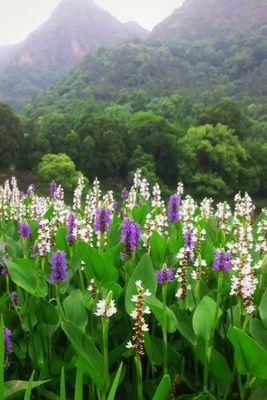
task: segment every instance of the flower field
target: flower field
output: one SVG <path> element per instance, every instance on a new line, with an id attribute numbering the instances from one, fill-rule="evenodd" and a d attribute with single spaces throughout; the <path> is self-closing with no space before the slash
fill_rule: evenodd
<path id="1" fill-rule="evenodd" d="M 24 194 L 19 189 L 15 178 L 4 183 L 0 190 L 0 315 L 0 399 L 103 400 L 188 400 L 262 400 L 267 399 L 267 210 L 256 210 L 248 193 L 236 195 L 232 207 L 226 202 L 215 203 L 212 199 L 206 198 L 198 204 L 191 196 L 185 194 L 183 184 L 179 183 L 176 192 L 167 199 L 162 198 L 159 184 L 151 188 L 138 169 L 132 187 L 124 190 L 118 199 L 112 191 L 104 193 L 97 178 L 89 189 L 81 177 L 70 205 L 64 201 L 64 192 L 61 186 L 51 181 L 48 197 L 39 197 L 32 184 Z"/>

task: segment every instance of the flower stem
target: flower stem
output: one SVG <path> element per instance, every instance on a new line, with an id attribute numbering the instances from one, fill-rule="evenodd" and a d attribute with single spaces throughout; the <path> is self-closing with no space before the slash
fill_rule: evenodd
<path id="1" fill-rule="evenodd" d="M 164 374 L 167 374 L 168 372 L 168 354 L 167 331 L 167 304 L 166 306 L 167 300 L 167 285 L 166 283 L 162 285 L 162 289 L 163 309 L 163 325 L 162 329 L 163 333 L 163 358 Z"/>
<path id="2" fill-rule="evenodd" d="M 109 322 L 108 318 L 103 317 L 102 320 L 102 325 L 103 345 L 103 350 L 104 366 L 105 380 L 106 378 L 105 386 L 104 390 L 102 394 L 102 400 L 105 400 L 109 385 L 109 375 L 108 356 L 108 332 Z"/>
<path id="3" fill-rule="evenodd" d="M 142 384 L 143 386 L 142 379 L 142 367 L 140 357 L 139 355 L 136 355 L 135 360 L 136 367 L 137 379 L 137 400 L 143 400 L 143 395 Z"/>

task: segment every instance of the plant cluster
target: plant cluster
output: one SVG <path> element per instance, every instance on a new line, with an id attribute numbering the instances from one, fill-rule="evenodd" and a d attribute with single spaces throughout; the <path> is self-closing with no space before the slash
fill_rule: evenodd
<path id="1" fill-rule="evenodd" d="M 162 198 L 160 186 L 156 183 L 152 188 L 137 169 L 131 188 L 122 190 L 121 199 L 116 199 L 113 192 L 102 193 L 100 182 L 96 179 L 90 188 L 80 176 L 70 207 L 64 200 L 64 189 L 52 180 L 48 196 L 38 196 L 32 184 L 24 194 L 19 190 L 15 177 L 0 187 L 0 283 L 1 287 L 0 308 L 0 398 L 65 400 L 70 399 L 110 400 L 115 399 L 144 400 L 185 399 L 204 400 L 264 399 L 267 395 L 267 277 L 266 269 L 267 231 L 267 209 L 257 212 L 249 195 L 239 193 L 235 196 L 233 209 L 226 201 L 215 204 L 211 198 L 205 198 L 199 203 L 185 193 L 181 181 L 167 202 Z"/>

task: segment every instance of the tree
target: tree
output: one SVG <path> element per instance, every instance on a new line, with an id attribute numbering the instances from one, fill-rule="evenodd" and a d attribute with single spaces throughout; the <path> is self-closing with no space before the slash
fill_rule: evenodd
<path id="1" fill-rule="evenodd" d="M 179 153 L 178 162 L 178 172 L 184 183 L 190 187 L 192 191 L 199 195 L 222 196 L 228 195 L 238 188 L 239 178 L 239 174 L 242 169 L 242 164 L 247 158 L 247 153 L 232 130 L 221 124 L 217 124 L 216 126 L 208 125 L 190 128 L 185 136 L 178 141 L 178 149 Z"/>
<path id="2" fill-rule="evenodd" d="M 131 183 L 132 182 L 134 174 L 135 173 L 137 169 L 141 169 L 142 173 L 142 177 L 146 178 L 151 184 L 155 184 L 157 180 L 156 173 L 156 166 L 154 158 L 151 154 L 148 154 L 143 151 L 140 145 L 138 145 L 134 150 L 131 159 L 129 163 L 129 172 L 128 179 Z"/>
<path id="3" fill-rule="evenodd" d="M 140 145 L 145 153 L 153 155 L 156 165 L 156 175 L 168 185 L 176 185 L 176 168 L 175 168 L 177 157 L 177 132 L 165 119 L 150 112 L 139 112 L 134 114 L 130 120 L 128 126 L 130 136 L 135 143 Z"/>
<path id="4" fill-rule="evenodd" d="M 42 160 L 39 164 L 37 169 L 39 174 L 40 178 L 47 182 L 54 180 L 62 185 L 64 189 L 68 191 L 72 190 L 77 183 L 77 181 L 81 173 L 76 171 L 75 163 L 65 154 L 61 153 L 59 154 L 47 154 L 43 156 Z"/>
<path id="5" fill-rule="evenodd" d="M 126 166 L 128 149 L 127 148 L 129 142 L 128 139 L 127 131 L 123 124 L 110 116 L 99 114 L 93 114 L 84 116 L 77 128 L 77 132 L 82 142 L 82 146 L 80 156 L 82 162 L 77 165 L 92 178 L 96 176 L 100 179 L 104 180 L 109 178 L 124 177 L 122 176 L 128 172 Z"/>
<path id="6" fill-rule="evenodd" d="M 19 152 L 22 139 L 22 133 L 21 128 L 20 121 L 9 106 L 5 104 L 0 103 L 0 133 L 1 153 L 0 168 L 10 168 L 11 165 L 16 166 L 19 162 Z"/>
<path id="7" fill-rule="evenodd" d="M 233 129 L 236 133 L 242 137 L 246 136 L 246 132 L 249 126 L 249 122 L 244 113 L 239 103 L 235 100 L 231 98 L 225 98 L 219 102 L 219 103 L 207 106 L 202 113 L 199 118 L 198 123 L 201 126 L 207 124 L 215 125 L 219 123 L 226 125 L 231 129 Z"/>

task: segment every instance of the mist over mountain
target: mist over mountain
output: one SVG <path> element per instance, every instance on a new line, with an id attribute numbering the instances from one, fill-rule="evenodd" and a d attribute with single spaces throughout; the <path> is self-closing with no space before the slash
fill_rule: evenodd
<path id="1" fill-rule="evenodd" d="M 136 23 L 123 24 L 109 13 L 101 8 L 92 0 L 63 0 L 52 13 L 51 17 L 21 43 L 12 46 L 7 49 L 0 47 L 0 99 L 5 99 L 12 102 L 12 98 L 16 98 L 17 102 L 21 100 L 31 98 L 41 90 L 45 90 L 67 74 L 75 62 L 101 45 L 106 46 L 133 38 L 144 38 L 147 32 Z"/>

